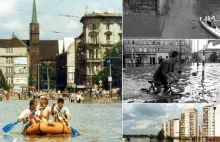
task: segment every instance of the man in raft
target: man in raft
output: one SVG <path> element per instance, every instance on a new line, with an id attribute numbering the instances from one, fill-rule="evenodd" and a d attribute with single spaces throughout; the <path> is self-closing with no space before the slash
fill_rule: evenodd
<path id="1" fill-rule="evenodd" d="M 20 115 L 18 119 L 18 121 L 23 121 L 23 124 L 25 124 L 23 130 L 24 131 L 30 126 L 33 124 L 35 124 L 39 122 L 39 113 L 41 112 L 37 111 L 35 113 L 31 113 L 36 110 L 37 105 L 37 101 L 35 100 L 31 100 L 29 103 L 29 108 L 28 108 L 24 110 L 23 111 Z"/>
<path id="2" fill-rule="evenodd" d="M 68 108 L 64 106 L 64 100 L 63 98 L 59 98 L 57 102 L 57 106 L 56 106 L 55 107 L 56 103 L 54 100 L 51 110 L 51 113 L 54 117 L 54 122 L 61 122 L 66 125 L 68 126 L 68 124 L 70 120 L 71 116 L 70 115 L 69 110 Z M 61 111 L 59 112 L 57 109 L 58 106 L 58 109 Z M 60 112 L 61 112 L 63 115 L 63 116 L 61 115 Z M 64 116 L 66 119 L 63 118 L 63 117 Z"/>
<path id="3" fill-rule="evenodd" d="M 40 99 L 40 103 L 41 104 L 37 105 L 36 109 L 40 111 L 40 114 L 39 119 L 42 121 L 49 121 L 49 117 L 51 113 L 51 109 L 48 105 L 48 100 L 45 96 L 41 96 Z"/>
<path id="4" fill-rule="evenodd" d="M 168 83 L 168 82 L 172 82 L 172 79 L 176 81 L 176 80 L 173 74 L 171 73 L 174 72 L 174 67 L 177 62 L 178 57 L 179 53 L 180 52 L 174 51 L 173 51 L 171 55 L 171 58 L 163 61 L 159 66 L 155 72 L 153 76 L 154 84 L 157 89 L 151 94 L 155 95 L 159 94 L 161 91 L 161 85 L 165 86 L 164 87 L 163 94 L 164 96 L 167 92 L 169 88 Z"/>

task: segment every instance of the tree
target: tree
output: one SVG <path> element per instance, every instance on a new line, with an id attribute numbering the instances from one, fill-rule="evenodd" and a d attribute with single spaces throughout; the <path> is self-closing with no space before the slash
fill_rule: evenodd
<path id="1" fill-rule="evenodd" d="M 54 89 L 55 87 L 56 74 L 55 70 L 52 66 L 44 64 L 43 63 L 40 67 L 40 77 L 39 75 L 40 81 L 40 88 L 43 89 L 47 89 L 47 83 L 48 85 L 47 76 L 47 69 L 48 67 L 49 82 L 50 80 L 49 84 L 50 82 L 50 89 Z"/>
<path id="2" fill-rule="evenodd" d="M 216 62 L 218 58 L 218 57 L 216 52 L 212 52 L 214 53 L 210 54 L 209 60 L 212 62 Z"/>
<path id="3" fill-rule="evenodd" d="M 163 140 L 165 138 L 164 134 L 164 130 L 162 129 L 158 132 L 158 136 L 157 139 L 159 140 Z"/>
<path id="4" fill-rule="evenodd" d="M 0 88 L 4 89 L 5 90 L 9 90 L 10 88 L 10 87 L 7 82 L 5 78 L 1 69 L 0 70 Z"/>
<path id="5" fill-rule="evenodd" d="M 106 54 L 106 58 L 111 58 L 112 64 L 111 62 L 112 78 L 112 87 L 114 87 L 121 88 L 122 86 L 122 42 L 120 41 L 114 45 L 111 49 L 107 49 Z M 99 74 L 98 75 L 94 75 L 92 79 L 95 84 L 99 84 L 99 81 L 102 80 L 103 84 L 103 88 L 105 89 L 109 89 L 109 84 L 108 80 L 109 72 L 109 64 L 105 64 L 104 62 L 103 66 L 103 70 L 99 72 Z"/>

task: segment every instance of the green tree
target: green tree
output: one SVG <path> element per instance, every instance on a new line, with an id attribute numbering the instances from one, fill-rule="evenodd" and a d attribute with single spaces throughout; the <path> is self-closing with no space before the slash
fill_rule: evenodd
<path id="1" fill-rule="evenodd" d="M 47 69 L 48 67 L 49 82 L 50 80 L 49 84 L 50 82 L 50 89 L 54 89 L 55 87 L 56 77 L 56 73 L 54 68 L 52 68 L 54 67 L 49 65 L 43 64 L 40 66 L 40 77 L 39 75 L 40 81 L 40 89 L 47 89 L 47 83 L 48 85 L 47 76 Z"/>
<path id="2" fill-rule="evenodd" d="M 216 52 L 212 52 L 214 53 L 210 54 L 209 60 L 212 62 L 216 62 L 218 58 L 218 57 Z"/>
<path id="3" fill-rule="evenodd" d="M 114 45 L 111 49 L 107 49 L 106 54 L 106 58 L 111 58 L 112 62 L 111 64 L 112 78 L 112 87 L 115 88 L 113 87 L 121 88 L 122 84 L 122 42 L 120 41 Z M 103 70 L 98 73 L 100 74 L 93 76 L 93 81 L 95 84 L 99 84 L 99 81 L 102 80 L 103 84 L 103 88 L 105 89 L 109 89 L 109 84 L 108 80 L 109 72 L 110 67 L 109 64 L 103 64 Z"/>
<path id="4" fill-rule="evenodd" d="M 10 88 L 10 87 L 7 82 L 5 78 L 1 69 L 0 70 L 0 88 L 4 89 L 5 90 L 9 90 Z"/>
<path id="5" fill-rule="evenodd" d="M 163 140 L 165 138 L 164 134 L 164 130 L 162 129 L 158 132 L 158 136 L 157 139 L 159 140 Z"/>

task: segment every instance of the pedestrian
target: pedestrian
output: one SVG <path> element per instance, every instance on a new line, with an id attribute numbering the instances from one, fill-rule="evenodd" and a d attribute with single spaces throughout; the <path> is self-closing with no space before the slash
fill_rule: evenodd
<path id="1" fill-rule="evenodd" d="M 70 101 L 71 103 L 74 102 L 75 94 L 72 92 L 70 96 Z"/>
<path id="2" fill-rule="evenodd" d="M 169 59 L 164 60 L 159 66 L 155 72 L 153 76 L 154 84 L 157 89 L 151 94 L 155 95 L 159 94 L 161 91 L 161 85 L 165 86 L 164 87 L 163 94 L 166 94 L 169 88 L 168 83 L 172 82 L 172 80 L 177 81 L 172 73 L 174 72 L 174 67 L 177 62 L 178 57 L 179 53 L 177 51 L 173 51 L 171 55 L 171 58 Z"/>
<path id="3" fill-rule="evenodd" d="M 9 101 L 10 95 L 9 91 L 5 91 L 5 96 L 7 103 Z"/>
<path id="4" fill-rule="evenodd" d="M 69 110 L 68 108 L 64 106 L 64 100 L 63 98 L 59 98 L 57 102 L 56 101 L 53 102 L 52 104 L 53 104 L 51 109 L 51 113 L 54 117 L 54 122 L 61 122 L 66 125 L 68 126 L 68 124 L 70 120 L 71 116 L 70 115 Z M 58 108 L 60 111 L 60 112 L 57 110 Z M 65 117 L 64 119 L 62 116 L 62 115 Z M 57 107 L 56 104 L 56 102 L 57 103 Z M 60 114 L 61 113 L 63 114 Z"/>

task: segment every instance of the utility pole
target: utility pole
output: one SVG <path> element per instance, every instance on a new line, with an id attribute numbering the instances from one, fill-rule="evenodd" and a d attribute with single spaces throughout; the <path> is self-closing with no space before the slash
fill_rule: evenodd
<path id="1" fill-rule="evenodd" d="M 215 142 L 215 128 L 216 130 L 215 123 L 215 119 L 216 121 L 215 117 L 215 113 L 216 107 L 213 107 L 214 111 L 214 142 Z"/>
<path id="2" fill-rule="evenodd" d="M 111 89 L 112 91 L 112 77 L 111 73 L 112 75 L 111 70 L 111 61 L 110 59 L 109 70 L 109 79 L 110 77 L 109 83 L 110 87 L 109 92 L 111 95 L 112 98 Z"/>
<path id="3" fill-rule="evenodd" d="M 50 89 L 50 84 L 48 71 L 48 63 L 47 66 L 47 82 L 48 86 L 47 84 L 48 90 L 48 94 Z"/>
<path id="4" fill-rule="evenodd" d="M 40 89 L 40 87 L 39 74 L 39 68 L 40 64 L 37 64 L 38 68 L 38 93 Z"/>

